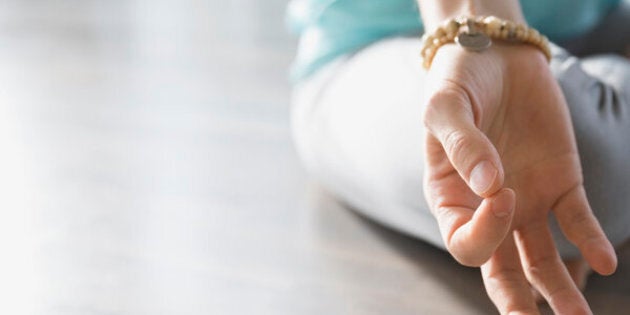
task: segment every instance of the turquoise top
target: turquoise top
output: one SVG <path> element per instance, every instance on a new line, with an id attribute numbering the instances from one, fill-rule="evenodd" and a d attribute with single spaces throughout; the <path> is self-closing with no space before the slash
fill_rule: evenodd
<path id="1" fill-rule="evenodd" d="M 341 55 L 355 51 L 380 39 L 391 36 L 420 34 L 423 30 L 415 0 L 292 0 L 288 8 L 288 24 L 293 31 L 301 36 L 292 75 L 293 79 L 301 79 L 313 73 L 319 68 Z M 529 0 L 521 2 L 522 9 L 529 24 L 536 28 L 552 40 L 566 39 L 580 34 L 596 25 L 603 16 L 622 0 Z"/>

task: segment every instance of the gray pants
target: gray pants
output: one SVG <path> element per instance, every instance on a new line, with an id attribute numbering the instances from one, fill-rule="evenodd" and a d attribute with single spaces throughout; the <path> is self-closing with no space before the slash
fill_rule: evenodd
<path id="1" fill-rule="evenodd" d="M 292 121 L 296 147 L 309 173 L 327 189 L 351 207 L 382 224 L 444 248 L 436 223 L 423 197 L 422 178 L 424 130 L 421 117 L 423 110 L 421 102 L 425 77 L 418 54 L 420 43 L 417 38 L 391 38 L 372 45 L 353 55 L 339 59 L 295 87 L 292 108 Z M 593 210 L 612 243 L 617 245 L 630 238 L 630 61 L 619 56 L 603 55 L 581 58 L 574 57 L 564 49 L 554 46 L 551 68 L 562 88 L 570 108 L 583 167 L 586 190 Z M 562 256 L 567 258 L 579 255 L 577 249 L 565 240 L 555 221 L 550 219 L 557 246 Z M 578 51 L 589 52 L 589 47 L 583 39 L 564 44 Z M 625 43 L 629 43 L 630 26 L 626 23 Z M 605 25 L 596 32 L 610 34 Z M 620 31 L 614 36 L 618 45 Z M 626 14 L 624 21 L 630 21 L 630 14 Z M 619 27 L 619 23 L 612 23 L 610 27 Z M 599 40 L 602 36 L 590 35 Z"/>

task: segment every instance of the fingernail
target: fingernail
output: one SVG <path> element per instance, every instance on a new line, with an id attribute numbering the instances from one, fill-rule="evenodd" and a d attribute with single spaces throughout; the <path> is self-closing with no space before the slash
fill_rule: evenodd
<path id="1" fill-rule="evenodd" d="M 514 210 L 513 206 L 514 206 L 512 201 L 514 197 L 513 192 L 509 191 L 502 191 L 498 197 L 491 205 L 491 209 L 495 216 L 499 218 L 503 218 L 511 214 Z"/>
<path id="2" fill-rule="evenodd" d="M 470 180 L 470 185 L 474 192 L 478 194 L 485 193 L 490 187 L 493 183 L 498 172 L 496 168 L 488 161 L 482 161 L 474 167 L 471 173 Z"/>

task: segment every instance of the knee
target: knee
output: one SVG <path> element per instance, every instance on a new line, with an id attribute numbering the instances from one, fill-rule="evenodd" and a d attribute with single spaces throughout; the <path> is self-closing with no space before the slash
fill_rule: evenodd
<path id="1" fill-rule="evenodd" d="M 630 211 L 626 208 L 630 201 L 630 195 L 626 191 L 630 184 L 630 170 L 627 166 L 627 159 L 630 154 L 630 86 L 630 62 L 609 56 L 594 58 L 584 61 L 566 55 L 553 63 L 552 68 L 565 96 L 571 115 L 583 170 L 585 187 L 593 211 L 612 243 L 618 245 L 630 237 L 630 231 L 627 227 L 630 222 Z M 562 254 L 568 258 L 578 253 L 565 242 L 559 241 L 559 248 Z"/>

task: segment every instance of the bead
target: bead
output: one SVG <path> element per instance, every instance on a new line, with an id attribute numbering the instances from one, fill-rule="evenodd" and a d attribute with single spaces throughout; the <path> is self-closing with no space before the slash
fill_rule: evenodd
<path id="1" fill-rule="evenodd" d="M 540 42 L 540 37 L 539 33 L 532 33 L 534 34 L 531 41 L 532 43 L 537 44 Z"/>
<path id="2" fill-rule="evenodd" d="M 505 40 L 507 38 L 508 30 L 506 22 L 508 21 L 502 21 L 501 25 L 500 30 L 499 36 L 500 38 Z"/>
<path id="3" fill-rule="evenodd" d="M 531 28 L 529 32 L 530 38 L 529 36 L 529 40 L 533 43 L 537 42 L 539 40 L 540 34 L 536 29 Z"/>
<path id="4" fill-rule="evenodd" d="M 437 51 L 435 47 L 429 48 L 426 52 L 425 56 L 423 56 L 423 66 L 427 69 L 429 68 L 432 61 L 435 55 L 436 51 Z"/>
<path id="5" fill-rule="evenodd" d="M 422 57 L 426 59 L 436 52 L 437 47 L 432 45 L 430 46 L 424 47 L 421 52 Z"/>
<path id="6" fill-rule="evenodd" d="M 433 36 L 434 35 L 437 38 L 441 38 L 447 35 L 443 27 L 438 27 L 434 32 Z"/>
<path id="7" fill-rule="evenodd" d="M 546 36 L 542 36 L 542 39 L 541 44 L 546 47 L 549 47 L 549 41 L 547 37 Z"/>
<path id="8" fill-rule="evenodd" d="M 525 33 L 523 42 L 530 42 L 532 39 L 534 34 L 532 29 L 528 29 Z"/>
<path id="9" fill-rule="evenodd" d="M 466 16 L 460 16 L 454 19 L 455 21 L 460 27 L 463 26 L 467 25 L 468 21 L 470 18 Z"/>
<path id="10" fill-rule="evenodd" d="M 493 16 L 489 16 L 484 19 L 483 22 L 485 25 L 485 29 L 487 33 L 490 37 L 498 37 L 501 25 L 501 20 Z"/>
<path id="11" fill-rule="evenodd" d="M 452 19 L 448 21 L 444 27 L 447 38 L 451 39 L 452 40 L 456 35 L 459 30 L 460 26 L 460 24 L 454 20 L 453 21 Z"/>
<path id="12" fill-rule="evenodd" d="M 507 29 L 507 33 L 505 39 L 510 40 L 514 40 L 516 35 L 515 36 L 516 28 L 516 24 L 510 21 L 506 21 L 505 26 L 506 31 Z"/>
<path id="13" fill-rule="evenodd" d="M 424 59 L 423 62 L 423 67 L 428 70 L 430 67 L 431 63 L 428 59 Z"/>
<path id="14" fill-rule="evenodd" d="M 421 38 L 420 36 L 420 41 L 424 47 L 425 44 L 426 46 L 427 41 L 427 37 L 429 37 L 429 34 L 428 33 L 424 33 L 424 36 L 423 34 Z"/>
<path id="15" fill-rule="evenodd" d="M 515 39 L 519 41 L 523 41 L 524 40 L 526 35 L 527 29 L 523 24 L 517 24 L 515 30 Z"/>
<path id="16" fill-rule="evenodd" d="M 426 44 L 432 44 L 435 38 L 435 36 L 433 35 L 429 35 L 423 38 L 423 42 Z"/>

